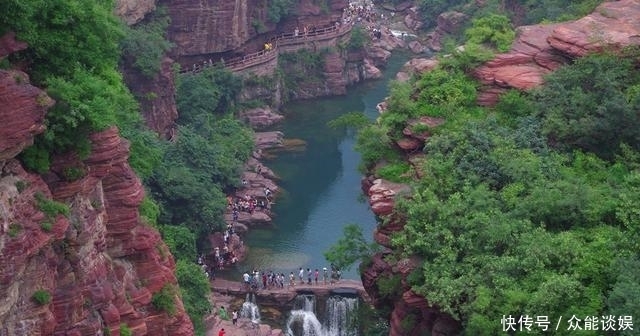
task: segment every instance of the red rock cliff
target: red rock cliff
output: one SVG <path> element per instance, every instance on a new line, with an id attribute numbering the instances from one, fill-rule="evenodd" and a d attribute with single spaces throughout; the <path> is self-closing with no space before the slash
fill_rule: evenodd
<path id="1" fill-rule="evenodd" d="M 575 58 L 583 56 L 591 52 L 600 51 L 605 49 L 616 50 L 629 45 L 640 45 L 640 2 L 636 0 L 622 0 L 618 1 L 605 2 L 601 5 L 591 14 L 579 20 L 555 24 L 518 27 L 518 35 L 509 52 L 499 55 L 476 70 L 475 75 L 484 86 L 478 98 L 478 104 L 486 106 L 494 105 L 497 101 L 500 94 L 511 88 L 525 90 L 540 85 L 543 81 L 544 75 Z"/>
<path id="2" fill-rule="evenodd" d="M 176 313 L 171 316 L 154 308 L 151 303 L 152 295 L 164 287 L 176 285 L 174 260 L 156 230 L 142 223 L 137 208 L 145 195 L 139 179 L 128 165 L 128 143 L 119 136 L 115 127 L 91 135 L 92 153 L 85 161 L 71 155 L 55 158 L 50 172 L 42 176 L 26 172 L 13 156 L 32 141 L 33 136 L 44 130 L 43 121 L 44 111 L 53 102 L 43 92 L 28 84 L 27 74 L 16 71 L 0 71 L 0 120 L 12 123 L 0 131 L 0 257 L 0 335 L 101 335 L 107 333 L 118 336 L 121 324 L 125 324 L 137 335 L 193 335 L 193 328 L 178 295 L 174 295 Z M 70 210 L 68 216 L 45 214 L 42 200 L 54 200 L 67 204 Z M 85 173 L 81 178 L 71 181 L 62 178 L 69 167 Z M 38 303 L 32 297 L 37 291 L 49 293 L 52 299 Z"/>

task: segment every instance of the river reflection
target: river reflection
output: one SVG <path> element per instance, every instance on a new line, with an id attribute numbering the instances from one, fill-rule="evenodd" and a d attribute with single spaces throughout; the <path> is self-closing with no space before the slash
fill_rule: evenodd
<path id="1" fill-rule="evenodd" d="M 282 190 L 272 209 L 275 215 L 272 227 L 261 229 L 253 228 L 245 238 L 245 244 L 249 246 L 248 259 L 238 266 L 237 272 L 254 268 L 286 273 L 293 271 L 295 275 L 299 267 L 315 269 L 329 266 L 322 254 L 341 237 L 345 224 L 355 223 L 360 225 L 366 238 L 371 240 L 376 220 L 367 203 L 363 199 L 360 187 L 361 176 L 357 169 L 361 156 L 353 149 L 355 141 L 352 132 L 333 130 L 327 126 L 327 122 L 351 111 L 364 111 L 372 120 L 377 116 L 376 105 L 388 95 L 388 83 L 407 59 L 406 55 L 393 54 L 382 79 L 361 84 L 349 90 L 346 96 L 325 98 L 289 103 L 282 109 L 286 120 L 274 128 L 284 132 L 286 138 L 303 139 L 308 144 L 305 151 L 278 153 L 277 157 L 263 162 L 282 178 L 278 183 Z M 344 270 L 344 278 L 359 279 L 356 264 L 349 270 Z"/>

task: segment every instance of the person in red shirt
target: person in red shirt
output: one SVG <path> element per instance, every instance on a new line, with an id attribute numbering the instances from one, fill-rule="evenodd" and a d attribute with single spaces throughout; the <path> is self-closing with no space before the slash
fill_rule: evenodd
<path id="1" fill-rule="evenodd" d="M 218 336 L 225 336 L 225 329 L 223 328 L 219 331 Z"/>

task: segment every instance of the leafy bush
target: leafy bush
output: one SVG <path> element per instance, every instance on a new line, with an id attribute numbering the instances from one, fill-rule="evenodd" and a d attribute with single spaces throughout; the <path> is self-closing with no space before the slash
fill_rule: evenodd
<path id="1" fill-rule="evenodd" d="M 464 31 L 467 38 L 467 44 L 475 44 L 477 45 L 488 44 L 495 48 L 500 52 L 504 52 L 508 51 L 515 37 L 515 32 L 512 27 L 509 18 L 503 15 L 492 14 L 490 15 L 473 20 L 472 25 L 473 26 Z"/>
<path id="2" fill-rule="evenodd" d="M 132 330 L 130 329 L 126 323 L 121 323 L 120 326 L 119 330 L 120 336 L 132 336 L 133 334 Z"/>
<path id="3" fill-rule="evenodd" d="M 392 299 L 396 298 L 401 294 L 402 288 L 401 284 L 402 276 L 397 274 L 391 276 L 385 277 L 379 277 L 376 282 L 377 286 L 379 292 L 382 297 Z"/>
<path id="4" fill-rule="evenodd" d="M 375 171 L 375 174 L 381 178 L 394 182 L 407 182 L 411 180 L 412 176 L 410 175 L 412 167 L 408 163 L 404 162 L 395 162 L 383 166 Z"/>
<path id="5" fill-rule="evenodd" d="M 65 215 L 63 216 L 68 217 L 70 213 L 70 209 L 66 204 L 62 203 L 52 200 L 46 198 L 43 194 L 39 192 L 35 194 L 35 198 L 37 203 L 38 209 L 44 213 L 49 219 L 55 219 L 56 216 L 60 214 Z"/>
<path id="6" fill-rule="evenodd" d="M 174 286 L 170 284 L 165 284 L 160 291 L 153 294 L 151 302 L 156 309 L 163 311 L 172 316 L 176 313 L 176 308 L 174 300 L 176 294 L 176 290 Z"/>
<path id="7" fill-rule="evenodd" d="M 158 223 L 158 219 L 161 211 L 159 206 L 150 196 L 145 196 L 139 207 L 139 213 L 141 218 L 148 224 L 152 226 L 157 227 Z"/>
<path id="8" fill-rule="evenodd" d="M 9 237 L 11 237 L 12 238 L 17 236 L 22 230 L 22 226 L 16 223 L 11 223 L 9 226 L 8 233 Z"/>
<path id="9" fill-rule="evenodd" d="M 162 59 L 165 53 L 173 47 L 172 43 L 165 39 L 166 30 L 168 29 L 170 19 L 164 7 L 158 7 L 155 12 L 148 15 L 144 22 L 139 23 L 128 29 L 125 37 L 122 42 L 122 46 L 125 56 L 133 59 L 133 63 L 135 67 L 148 77 L 152 78 L 160 71 Z"/>
<path id="10" fill-rule="evenodd" d="M 52 223 L 49 221 L 43 221 L 41 224 L 41 226 L 42 230 L 46 232 L 50 232 L 52 229 Z"/>
<path id="11" fill-rule="evenodd" d="M 362 234 L 362 229 L 356 224 L 348 224 L 343 227 L 344 232 L 342 237 L 324 253 L 324 258 L 339 269 L 349 269 L 355 263 L 370 258 L 377 250 L 377 245 L 374 243 L 368 243 L 364 238 Z"/>
<path id="12" fill-rule="evenodd" d="M 363 128 L 358 132 L 355 148 L 361 155 L 361 162 L 359 169 L 364 172 L 371 168 L 378 162 L 384 159 L 391 161 L 395 160 L 399 155 L 390 147 L 391 141 L 385 128 L 378 125 L 371 125 Z"/>
<path id="13" fill-rule="evenodd" d="M 45 305 L 51 302 L 51 296 L 49 292 L 43 289 L 39 289 L 33 293 L 32 297 L 31 297 L 36 303 L 40 305 Z"/>
<path id="14" fill-rule="evenodd" d="M 637 112 L 640 108 L 640 92 L 636 89 L 640 82 L 640 73 L 631 61 L 614 55 L 591 55 L 577 60 L 573 65 L 560 68 L 546 79 L 546 85 L 535 92 L 535 107 L 543 123 L 545 133 L 556 147 L 565 150 L 580 149 L 595 153 L 604 159 L 612 159 L 623 143 L 629 144 L 636 150 L 640 149 L 638 140 L 640 136 L 640 117 Z"/>
<path id="15" fill-rule="evenodd" d="M 282 19 L 288 15 L 295 4 L 293 0 L 269 0 L 269 4 L 267 10 L 267 15 L 270 21 L 274 23 L 278 23 Z"/>
<path id="16" fill-rule="evenodd" d="M 363 28 L 359 26 L 352 27 L 350 38 L 347 47 L 350 50 L 358 50 L 364 47 L 369 38 L 369 36 Z"/>
<path id="17" fill-rule="evenodd" d="M 191 73 L 181 75 L 178 79 L 176 94 L 176 102 L 179 113 L 178 123 L 184 125 L 196 125 L 210 123 L 211 118 L 211 114 L 223 115 L 229 112 L 235 102 L 236 98 L 242 87 L 242 79 L 236 76 L 227 69 L 217 66 L 212 67 L 208 67 L 203 71 L 195 74 Z"/>
<path id="18" fill-rule="evenodd" d="M 186 227 L 170 225 L 163 225 L 160 230 L 162 234 L 163 240 L 167 245 L 171 251 L 172 255 L 179 260 L 191 261 L 196 259 L 196 235 Z"/>
<path id="19" fill-rule="evenodd" d="M 190 316 L 197 334 L 204 335 L 204 328 L 203 317 L 210 312 L 211 306 L 208 300 L 210 293 L 210 288 L 209 281 L 206 277 L 200 266 L 192 262 L 178 258 L 176 265 L 176 275 L 179 284 L 183 302 L 187 313 Z"/>

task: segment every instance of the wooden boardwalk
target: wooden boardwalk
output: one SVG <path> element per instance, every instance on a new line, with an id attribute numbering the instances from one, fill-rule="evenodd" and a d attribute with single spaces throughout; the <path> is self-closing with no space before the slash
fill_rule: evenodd
<path id="1" fill-rule="evenodd" d="M 262 65 L 276 58 L 280 52 L 290 52 L 307 48 L 310 43 L 331 39 L 343 36 L 351 31 L 352 25 L 341 25 L 337 26 L 333 25 L 328 27 L 322 28 L 306 34 L 300 33 L 296 35 L 292 33 L 278 35 L 269 41 L 273 47 L 269 50 L 261 50 L 253 53 L 223 61 L 222 65 L 233 72 L 237 72 Z M 205 63 L 201 64 L 194 64 L 193 67 L 183 69 L 179 72 L 184 73 L 192 72 L 197 73 L 208 67 L 212 66 L 216 63 Z"/>

